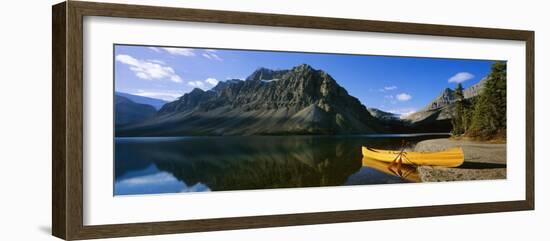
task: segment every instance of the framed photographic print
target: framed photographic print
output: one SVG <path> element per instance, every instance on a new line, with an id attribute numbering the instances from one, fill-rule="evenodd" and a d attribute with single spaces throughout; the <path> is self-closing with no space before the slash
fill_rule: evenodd
<path id="1" fill-rule="evenodd" d="M 329 223 L 526 210 L 534 210 L 534 32 L 530 31 L 236 12 L 69 1 L 53 6 L 53 235 L 67 240 Z"/>

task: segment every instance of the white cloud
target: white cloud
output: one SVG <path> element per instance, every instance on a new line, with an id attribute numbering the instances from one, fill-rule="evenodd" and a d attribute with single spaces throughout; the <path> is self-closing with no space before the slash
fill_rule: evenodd
<path id="1" fill-rule="evenodd" d="M 392 99 L 395 97 L 392 95 L 385 95 L 384 98 L 387 99 Z"/>
<path id="2" fill-rule="evenodd" d="M 180 83 L 182 82 L 182 78 L 180 76 L 176 75 L 172 75 L 170 78 L 173 82 Z"/>
<path id="3" fill-rule="evenodd" d="M 206 52 L 213 52 L 211 53 L 216 52 L 218 51 L 214 49 L 205 49 Z"/>
<path id="4" fill-rule="evenodd" d="M 186 48 L 166 47 L 149 47 L 147 48 L 157 53 L 161 53 L 164 51 L 163 50 L 170 54 L 174 55 L 192 57 L 190 56 L 195 56 L 196 54 L 194 49 Z"/>
<path id="5" fill-rule="evenodd" d="M 162 49 L 169 53 L 173 55 L 185 56 L 190 57 L 190 56 L 194 56 L 197 54 L 195 54 L 193 49 L 183 48 L 163 47 Z"/>
<path id="6" fill-rule="evenodd" d="M 213 86 L 217 85 L 219 82 L 217 79 L 213 78 L 208 78 L 204 81 L 207 83 Z"/>
<path id="7" fill-rule="evenodd" d="M 120 54 L 116 56 L 116 61 L 118 61 L 125 64 L 133 66 L 135 65 L 139 65 L 139 61 L 131 56 L 122 54 Z"/>
<path id="8" fill-rule="evenodd" d="M 460 73 L 456 73 L 455 75 L 448 79 L 448 82 L 451 83 L 461 83 L 465 81 L 469 80 L 475 77 L 473 74 L 466 72 L 458 72 Z"/>
<path id="9" fill-rule="evenodd" d="M 189 81 L 188 83 L 189 85 L 194 87 L 203 89 L 205 87 L 205 83 L 201 81 Z"/>
<path id="10" fill-rule="evenodd" d="M 220 61 L 223 61 L 223 59 L 218 56 L 218 55 L 214 53 L 210 53 L 206 52 L 202 54 L 202 56 L 208 59 Z"/>
<path id="11" fill-rule="evenodd" d="M 136 92 L 131 93 L 131 94 L 140 96 L 149 97 L 153 98 L 160 99 L 170 102 L 175 100 L 180 97 L 184 94 L 184 92 L 170 91 L 161 91 L 163 90 L 157 91 L 151 91 L 139 90 Z"/>
<path id="12" fill-rule="evenodd" d="M 397 100 L 402 101 L 407 101 L 413 98 L 412 97 L 412 96 L 406 93 L 399 93 L 401 94 L 397 94 L 395 97 Z"/>
<path id="13" fill-rule="evenodd" d="M 224 79 L 227 79 L 225 81 L 237 79 L 240 80 L 244 80 L 247 78 L 243 77 L 234 77 L 228 76 Z"/>
<path id="14" fill-rule="evenodd" d="M 401 109 L 396 109 L 388 110 L 387 112 L 395 114 L 401 118 L 404 118 L 416 112 L 418 110 L 414 108 L 399 108 Z"/>
<path id="15" fill-rule="evenodd" d="M 164 61 L 155 59 L 149 59 L 151 60 L 147 60 L 151 62 L 165 65 L 166 63 Z"/>
<path id="16" fill-rule="evenodd" d="M 204 80 L 201 80 L 190 81 L 186 82 L 191 86 L 196 88 L 200 88 L 204 90 L 205 90 L 217 85 L 219 82 L 217 79 L 213 78 L 208 78 Z"/>
<path id="17" fill-rule="evenodd" d="M 173 68 L 157 61 L 143 60 L 137 59 L 129 55 L 120 54 L 115 57 L 116 61 L 120 62 L 129 66 L 129 69 L 134 72 L 137 77 L 142 79 L 151 80 L 157 80 L 168 79 L 172 81 L 178 83 L 182 82 L 181 76 L 177 75 Z"/>

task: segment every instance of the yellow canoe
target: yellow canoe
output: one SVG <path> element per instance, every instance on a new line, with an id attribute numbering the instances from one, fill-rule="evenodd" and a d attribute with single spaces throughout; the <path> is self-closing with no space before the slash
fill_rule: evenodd
<path id="1" fill-rule="evenodd" d="M 464 155 L 463 151 L 461 147 L 457 147 L 455 148 L 451 148 L 443 151 L 433 152 L 405 152 L 405 159 L 403 160 L 403 164 L 410 164 L 420 166 L 424 165 L 429 166 L 433 166 L 456 167 L 462 165 L 464 161 Z M 379 161 L 386 162 L 393 162 L 400 152 L 391 150 L 381 150 L 370 148 L 363 146 L 362 151 L 363 156 Z"/>
<path id="2" fill-rule="evenodd" d="M 362 166 L 371 168 L 387 174 L 400 177 L 410 182 L 421 182 L 421 179 L 418 172 L 417 172 L 416 168 L 410 165 L 402 165 L 398 170 L 396 166 L 392 167 L 390 163 L 378 161 L 367 157 L 363 157 L 362 162 Z"/>

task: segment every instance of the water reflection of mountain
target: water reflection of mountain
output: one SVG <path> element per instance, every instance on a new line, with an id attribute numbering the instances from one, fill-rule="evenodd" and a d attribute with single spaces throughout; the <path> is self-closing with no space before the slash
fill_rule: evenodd
<path id="1" fill-rule="evenodd" d="M 335 186 L 344 184 L 349 176 L 359 170 L 362 165 L 359 145 L 354 143 L 347 139 L 300 136 L 302 137 L 197 137 L 173 139 L 168 137 L 153 141 L 152 138 L 124 140 L 117 140 L 115 176 L 119 177 L 130 171 L 134 171 L 146 168 L 153 163 L 159 170 L 169 172 L 178 179 L 191 186 L 197 183 L 204 183 L 212 190 L 233 190 L 324 186 Z"/>

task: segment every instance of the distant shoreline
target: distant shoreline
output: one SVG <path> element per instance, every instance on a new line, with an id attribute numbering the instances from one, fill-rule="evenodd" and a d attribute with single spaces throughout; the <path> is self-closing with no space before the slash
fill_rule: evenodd
<path id="1" fill-rule="evenodd" d="M 396 137 L 410 137 L 433 136 L 451 136 L 451 133 L 398 133 L 386 134 L 380 133 L 382 134 L 306 134 L 284 135 L 192 135 L 170 136 L 114 136 L 115 139 L 134 138 L 177 138 L 200 137 L 247 137 L 262 136 L 266 137 L 270 136 L 277 137 L 302 136 L 323 137 L 347 137 L 345 136 L 354 137 L 368 137 L 373 138 Z"/>

